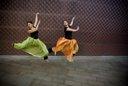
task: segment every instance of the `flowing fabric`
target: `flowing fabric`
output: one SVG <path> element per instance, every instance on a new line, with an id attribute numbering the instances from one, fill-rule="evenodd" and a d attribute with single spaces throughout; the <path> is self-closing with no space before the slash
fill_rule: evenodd
<path id="1" fill-rule="evenodd" d="M 43 57 L 48 55 L 48 51 L 46 45 L 41 41 L 39 39 L 35 39 L 31 37 L 29 37 L 21 43 L 14 43 L 14 48 L 21 50 L 27 53 L 37 57 Z"/>
<path id="2" fill-rule="evenodd" d="M 60 51 L 61 52 L 63 52 L 66 57 L 67 60 L 71 62 L 73 61 L 73 54 L 76 54 L 76 51 L 77 53 L 79 48 L 77 42 L 75 39 L 67 39 L 64 37 L 62 37 L 60 38 L 59 39 L 57 42 L 56 46 L 52 48 L 52 49 L 55 54 Z"/>

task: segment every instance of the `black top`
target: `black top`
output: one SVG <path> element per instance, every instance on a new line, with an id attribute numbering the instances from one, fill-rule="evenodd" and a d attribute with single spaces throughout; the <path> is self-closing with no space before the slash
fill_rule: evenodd
<path id="1" fill-rule="evenodd" d="M 38 29 L 37 31 L 30 33 L 30 36 L 35 39 L 38 39 Z"/>
<path id="2" fill-rule="evenodd" d="M 72 39 L 72 31 L 67 31 L 67 27 L 64 27 L 64 31 L 65 35 L 64 33 L 66 39 Z M 69 27 L 71 27 L 70 25 Z"/>

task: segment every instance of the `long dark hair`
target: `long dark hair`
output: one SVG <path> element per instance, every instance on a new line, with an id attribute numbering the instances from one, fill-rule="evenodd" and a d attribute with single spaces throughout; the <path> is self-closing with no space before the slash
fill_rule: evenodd
<path id="1" fill-rule="evenodd" d="M 33 24 L 33 22 L 31 21 L 27 21 L 27 25 L 29 23 Z"/>

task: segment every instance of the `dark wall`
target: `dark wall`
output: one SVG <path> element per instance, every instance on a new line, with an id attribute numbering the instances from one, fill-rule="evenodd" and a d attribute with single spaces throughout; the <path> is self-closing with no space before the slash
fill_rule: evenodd
<path id="1" fill-rule="evenodd" d="M 22 52 L 13 48 L 11 45 L 14 42 L 21 42 L 28 36 L 26 27 L 27 25 L 26 21 L 30 20 L 34 21 L 35 15 L 36 12 L 40 12 L 40 16 L 41 22 L 39 29 L 39 36 L 41 40 L 45 42 L 48 47 L 50 47 L 54 46 L 58 38 L 63 35 L 63 20 L 66 20 L 65 19 L 69 21 L 73 16 L 77 16 L 74 22 L 74 28 L 79 25 L 81 29 L 77 32 L 73 34 L 73 37 L 78 40 L 78 41 L 80 48 L 78 55 L 128 55 L 127 50 L 128 52 L 128 30 L 127 11 L 128 9 L 127 4 L 128 6 L 127 0 L 0 0 L 0 54 L 26 54 Z"/>

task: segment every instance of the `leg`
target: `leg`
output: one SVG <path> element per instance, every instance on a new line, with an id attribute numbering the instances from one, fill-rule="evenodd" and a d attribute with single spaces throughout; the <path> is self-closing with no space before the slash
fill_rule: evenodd
<path id="1" fill-rule="evenodd" d="M 49 53 L 52 53 L 53 52 L 52 48 L 48 48 Z"/>
<path id="2" fill-rule="evenodd" d="M 73 54 L 74 57 L 76 54 Z"/>
<path id="3" fill-rule="evenodd" d="M 48 56 L 44 56 L 44 60 L 47 60 L 48 58 Z"/>
<path id="4" fill-rule="evenodd" d="M 49 62 L 48 57 L 49 56 L 44 56 L 44 62 Z"/>

